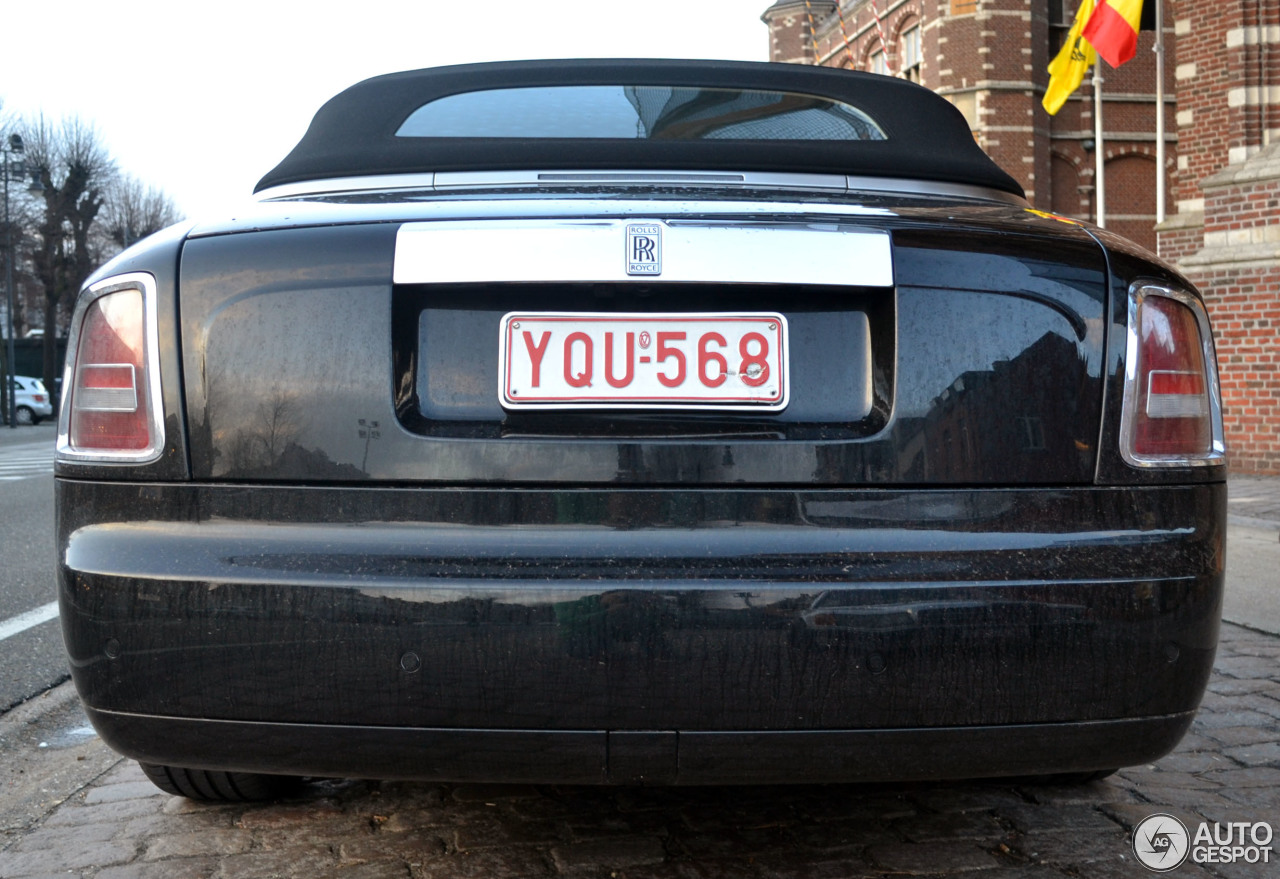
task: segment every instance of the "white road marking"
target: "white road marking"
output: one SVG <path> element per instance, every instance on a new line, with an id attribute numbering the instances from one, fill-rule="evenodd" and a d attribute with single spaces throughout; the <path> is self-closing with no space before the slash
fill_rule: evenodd
<path id="1" fill-rule="evenodd" d="M 0 450 L 0 482 L 11 481 L 52 473 L 54 449 L 50 443 L 41 443 L 37 444 L 27 444 Z"/>
<path id="2" fill-rule="evenodd" d="M 0 622 L 0 642 L 35 626 L 58 617 L 58 603 L 55 601 L 7 620 Z"/>

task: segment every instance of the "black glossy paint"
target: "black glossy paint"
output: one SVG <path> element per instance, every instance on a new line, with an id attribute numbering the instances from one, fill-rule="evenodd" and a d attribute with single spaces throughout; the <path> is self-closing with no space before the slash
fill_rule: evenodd
<path id="1" fill-rule="evenodd" d="M 395 224 L 297 229 L 193 239 L 184 250 L 182 330 L 194 478 L 274 481 L 597 484 L 1088 484 L 1094 477 L 1101 408 L 1106 289 L 1105 262 L 1098 244 L 1076 227 L 1043 228 L 1015 208 L 949 206 L 877 222 L 893 230 L 897 290 L 656 284 L 391 286 Z M 511 308 L 653 311 L 761 309 L 782 311 L 795 326 L 793 404 L 779 415 L 568 413 L 505 413 L 496 405 L 497 322 Z M 872 404 L 832 391 L 852 377 L 830 371 L 841 326 L 859 334 L 849 353 L 870 341 Z"/>
<path id="2" fill-rule="evenodd" d="M 1192 712 L 1162 717 L 1056 724 L 916 729 L 743 732 L 650 732 L 400 728 L 327 724 L 280 724 L 234 721 L 206 721 L 86 709 L 91 722 L 113 749 L 149 763 L 198 765 L 223 770 L 316 776 L 565 784 L 685 784 L 887 782 L 1055 773 L 1083 773 L 1148 762 L 1170 752 L 1192 721 Z"/>
<path id="3" fill-rule="evenodd" d="M 671 731 L 860 730 L 1053 724 L 1186 714 L 1195 708 L 1212 666 L 1222 589 L 1223 487 L 964 491 L 527 491 L 115 485 L 59 482 L 62 617 L 76 682 L 88 706 L 101 711 L 252 722 L 428 728 Z"/>
<path id="4" fill-rule="evenodd" d="M 841 221 L 891 229 L 897 285 L 891 292 L 845 287 L 615 285 L 394 287 L 390 277 L 398 222 L 440 216 L 539 216 L 603 194 L 587 190 L 550 206 L 530 194 L 334 198 L 333 203 L 267 205 L 251 216 L 129 250 L 114 268 L 153 271 L 160 285 L 163 389 L 170 440 L 163 460 L 146 468 L 57 467 L 60 612 L 76 685 L 105 740 L 123 753 L 157 763 L 307 774 L 637 783 L 874 780 L 1093 770 L 1148 761 L 1170 750 L 1188 726 L 1212 668 L 1223 587 L 1225 492 L 1222 467 L 1140 473 L 1121 462 L 1115 445 L 1124 367 L 1125 290 L 1136 276 L 1179 281 L 1167 268 L 1105 235 L 1004 205 L 820 194 L 813 203 L 849 207 Z M 586 307 L 596 310 L 766 309 L 783 311 L 825 348 L 843 333 L 871 349 L 871 402 L 857 402 L 813 343 L 795 350 L 795 406 L 779 415 L 508 415 L 496 407 L 496 318 L 509 308 Z M 768 222 L 816 221 L 780 210 Z"/>

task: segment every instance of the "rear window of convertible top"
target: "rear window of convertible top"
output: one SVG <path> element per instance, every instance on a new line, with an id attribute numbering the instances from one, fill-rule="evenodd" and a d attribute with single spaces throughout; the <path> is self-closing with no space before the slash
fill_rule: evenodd
<path id="1" fill-rule="evenodd" d="M 697 87 L 568 85 L 485 90 L 448 95 L 419 107 L 401 124 L 396 136 L 426 138 L 530 138 L 690 140 L 887 140 L 883 130 L 868 114 L 852 106 L 829 98 L 788 92 Z"/>

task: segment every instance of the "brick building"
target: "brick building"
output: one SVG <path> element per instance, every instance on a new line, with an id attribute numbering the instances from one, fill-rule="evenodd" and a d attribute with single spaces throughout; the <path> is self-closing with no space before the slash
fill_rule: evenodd
<path id="1" fill-rule="evenodd" d="M 1176 263 L 1205 294 L 1213 318 L 1220 365 L 1230 461 L 1235 471 L 1280 473 L 1280 235 L 1280 0 L 1172 0 L 1174 28 L 1178 39 L 1177 90 L 1177 124 L 1182 147 L 1173 194 L 1176 209 L 1158 229 L 1160 254 Z"/>
<path id="2" fill-rule="evenodd" d="M 1088 84 L 1077 91 L 1056 116 L 1049 116 L 1039 104 L 1048 80 L 1044 70 L 1063 42 L 1074 15 L 1075 3 L 1068 0 L 859 0 L 779 0 L 763 14 L 771 33 L 771 61 L 812 63 L 906 76 L 948 98 L 967 118 L 979 144 L 1025 188 L 1029 200 L 1038 208 L 1091 221 L 1095 216 L 1094 100 Z M 1155 66 L 1151 33 L 1142 33 L 1137 57 L 1121 68 L 1103 73 L 1107 227 L 1155 250 Z M 1176 130 L 1172 99 L 1166 97 L 1166 185 L 1176 162 Z M 1166 94 L 1172 96 L 1174 81 L 1171 70 L 1166 71 Z"/>
<path id="3" fill-rule="evenodd" d="M 1264 148 L 1280 131 L 1280 0 L 1165 0 L 1165 180 L 1169 217 L 1156 234 L 1156 70 L 1153 32 L 1141 32 L 1136 57 L 1117 70 L 1102 64 L 1106 226 L 1177 263 L 1207 295 L 1217 330 L 1232 466 L 1239 471 L 1280 472 L 1280 377 L 1275 333 L 1280 317 L 1280 146 Z M 762 16 L 770 31 L 770 60 L 844 67 L 907 77 L 946 96 L 966 117 L 979 144 L 1023 186 L 1033 206 L 1085 220 L 1096 221 L 1094 101 L 1088 78 L 1055 117 L 1039 105 L 1049 78 L 1045 70 L 1066 37 L 1078 4 L 1069 0 L 777 0 Z"/>

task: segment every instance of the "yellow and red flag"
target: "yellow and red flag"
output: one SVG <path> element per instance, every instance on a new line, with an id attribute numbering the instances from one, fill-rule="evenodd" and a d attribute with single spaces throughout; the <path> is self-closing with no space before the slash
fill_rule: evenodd
<path id="1" fill-rule="evenodd" d="M 1082 37 L 1082 31 L 1093 10 L 1093 0 L 1081 0 L 1074 22 L 1059 53 L 1048 66 L 1050 80 L 1041 104 L 1050 115 L 1056 114 L 1068 98 L 1080 85 L 1088 67 L 1097 62 L 1094 48 Z"/>
<path id="2" fill-rule="evenodd" d="M 1140 28 L 1143 0 L 1099 0 L 1083 32 L 1083 36 L 1112 67 L 1118 67 L 1132 58 L 1136 52 L 1137 36 Z"/>

